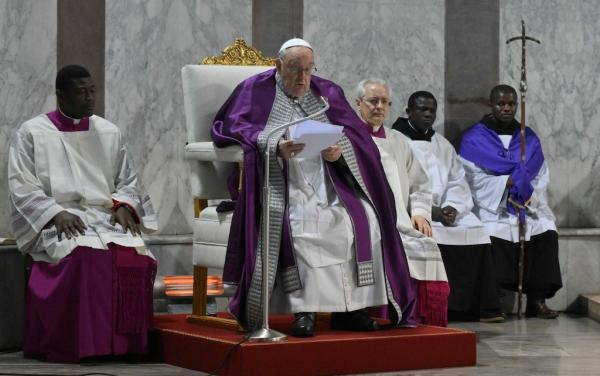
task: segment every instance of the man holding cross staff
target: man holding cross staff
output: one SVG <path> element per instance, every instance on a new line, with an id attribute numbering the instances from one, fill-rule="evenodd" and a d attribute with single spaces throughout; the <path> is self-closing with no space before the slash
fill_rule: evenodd
<path id="1" fill-rule="evenodd" d="M 525 35 L 525 27 L 522 21 L 522 35 L 511 40 L 522 40 L 521 95 L 521 123 L 514 119 L 518 105 L 518 96 L 515 89 L 507 85 L 498 85 L 491 90 L 490 97 L 491 113 L 484 116 L 480 121 L 465 132 L 461 143 L 460 152 L 475 204 L 475 211 L 486 226 L 491 238 L 492 250 L 499 286 L 519 293 L 518 315 L 521 316 L 521 294 L 527 294 L 526 316 L 551 319 L 559 315 L 545 305 L 545 299 L 552 297 L 562 286 L 558 255 L 558 239 L 554 216 L 547 201 L 547 188 L 549 181 L 549 171 L 544 159 L 540 140 L 532 129 L 525 126 L 525 94 L 527 90 L 525 56 L 525 40 L 539 41 Z"/>

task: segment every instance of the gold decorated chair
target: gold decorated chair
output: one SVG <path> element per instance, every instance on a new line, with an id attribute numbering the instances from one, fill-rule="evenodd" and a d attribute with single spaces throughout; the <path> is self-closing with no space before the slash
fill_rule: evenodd
<path id="1" fill-rule="evenodd" d="M 194 278 L 192 315 L 188 317 L 188 322 L 203 323 L 233 328 L 238 328 L 235 321 L 206 315 L 207 287 L 215 287 L 207 284 L 208 270 L 222 270 L 224 263 L 232 212 L 217 213 L 216 206 L 221 200 L 228 199 L 227 179 L 236 163 L 242 163 L 243 157 L 242 149 L 237 145 L 224 148 L 215 147 L 210 136 L 213 118 L 239 82 L 253 75 L 274 67 L 274 60 L 263 58 L 260 52 L 249 46 L 241 39 L 237 39 L 234 44 L 225 49 L 222 56 L 206 58 L 198 65 L 187 65 L 182 68 L 182 78 L 187 135 L 185 154 L 191 168 L 191 188 L 194 200 L 195 216 L 194 222 L 193 251 Z M 230 297 L 233 292 L 222 288 L 217 291 L 211 291 L 212 296 Z"/>

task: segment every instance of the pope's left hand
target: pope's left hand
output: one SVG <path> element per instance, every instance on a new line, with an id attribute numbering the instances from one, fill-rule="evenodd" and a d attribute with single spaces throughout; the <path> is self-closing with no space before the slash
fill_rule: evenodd
<path id="1" fill-rule="evenodd" d="M 341 151 L 341 147 L 339 144 L 335 144 L 321 151 L 321 154 L 324 159 L 329 162 L 334 162 L 338 160 L 341 156 L 342 152 Z"/>
<path id="2" fill-rule="evenodd" d="M 433 236 L 432 235 L 432 230 L 430 225 L 426 218 L 422 216 L 418 215 L 414 215 L 411 219 L 414 228 L 416 229 L 425 235 L 429 237 Z"/>
<path id="3" fill-rule="evenodd" d="M 129 229 L 132 235 L 136 236 L 137 235 L 141 235 L 141 232 L 139 226 L 136 222 L 131 212 L 124 206 L 120 206 L 113 214 L 109 222 L 114 226 L 118 222 L 122 227 L 125 234 Z"/>

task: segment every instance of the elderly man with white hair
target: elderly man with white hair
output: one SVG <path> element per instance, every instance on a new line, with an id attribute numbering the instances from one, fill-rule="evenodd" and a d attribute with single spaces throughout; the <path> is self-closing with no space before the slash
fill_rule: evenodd
<path id="1" fill-rule="evenodd" d="M 238 286 L 229 308 L 241 324 L 251 331 L 262 324 L 261 287 L 262 261 L 260 255 L 262 247 L 261 233 L 264 217 L 262 211 L 261 193 L 264 175 L 262 157 L 267 143 L 266 134 L 275 127 L 316 112 L 324 107 L 320 97 L 325 97 L 331 107 L 315 120 L 343 126 L 343 134 L 340 140 L 314 157 L 303 155 L 304 145 L 291 140 L 289 130 L 274 134 L 270 169 L 271 198 L 268 247 L 270 259 L 269 270 L 272 277 L 268 289 L 275 290 L 271 303 L 296 315 L 291 334 L 298 336 L 312 336 L 315 328 L 315 312 L 332 312 L 331 327 L 343 330 L 376 330 L 380 326 L 367 314 L 366 307 L 387 306 L 392 324 L 399 326 L 414 326 L 415 296 L 401 240 L 394 226 L 396 222 L 392 193 L 387 184 L 376 147 L 361 121 L 346 100 L 340 86 L 312 74 L 316 71 L 312 46 L 304 40 L 295 38 L 282 44 L 275 69 L 253 76 L 239 84 L 217 115 L 214 121 L 212 135 L 217 146 L 240 145 L 244 151 L 243 186 L 236 200 L 224 272 L 224 281 Z"/>
<path id="2" fill-rule="evenodd" d="M 418 316 L 424 324 L 447 326 L 447 308 L 449 289 L 446 273 L 440 251 L 432 236 L 431 221 L 432 197 L 431 183 L 425 171 L 412 151 L 406 138 L 399 132 L 384 127 L 384 123 L 389 114 L 391 105 L 391 90 L 385 81 L 377 78 L 368 78 L 357 83 L 355 103 L 358 113 L 364 122 L 363 126 L 368 130 L 377 145 L 387 180 L 394 196 L 394 202 L 397 215 L 396 227 L 401 237 L 408 260 L 411 277 L 416 281 L 418 288 L 417 308 Z"/>

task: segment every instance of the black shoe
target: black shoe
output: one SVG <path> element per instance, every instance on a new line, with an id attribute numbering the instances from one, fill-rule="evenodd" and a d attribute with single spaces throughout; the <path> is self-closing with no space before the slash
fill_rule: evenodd
<path id="1" fill-rule="evenodd" d="M 538 299 L 533 302 L 533 304 L 528 304 L 526 310 L 526 314 L 525 312 L 526 317 L 535 317 L 545 319 L 555 319 L 560 315 L 555 311 L 550 309 L 545 303 L 545 299 Z"/>
<path id="2" fill-rule="evenodd" d="M 505 320 L 505 316 L 503 312 L 497 312 L 485 311 L 480 313 L 479 321 L 485 323 L 500 323 L 504 321 Z"/>
<path id="3" fill-rule="evenodd" d="M 313 312 L 302 312 L 294 314 L 295 320 L 292 326 L 292 335 L 296 337 L 310 337 L 314 335 L 315 322 L 316 314 Z"/>
<path id="4" fill-rule="evenodd" d="M 373 331 L 380 330 L 379 324 L 369 316 L 365 309 L 348 312 L 334 312 L 331 316 L 331 328 L 335 330 L 362 331 Z"/>

